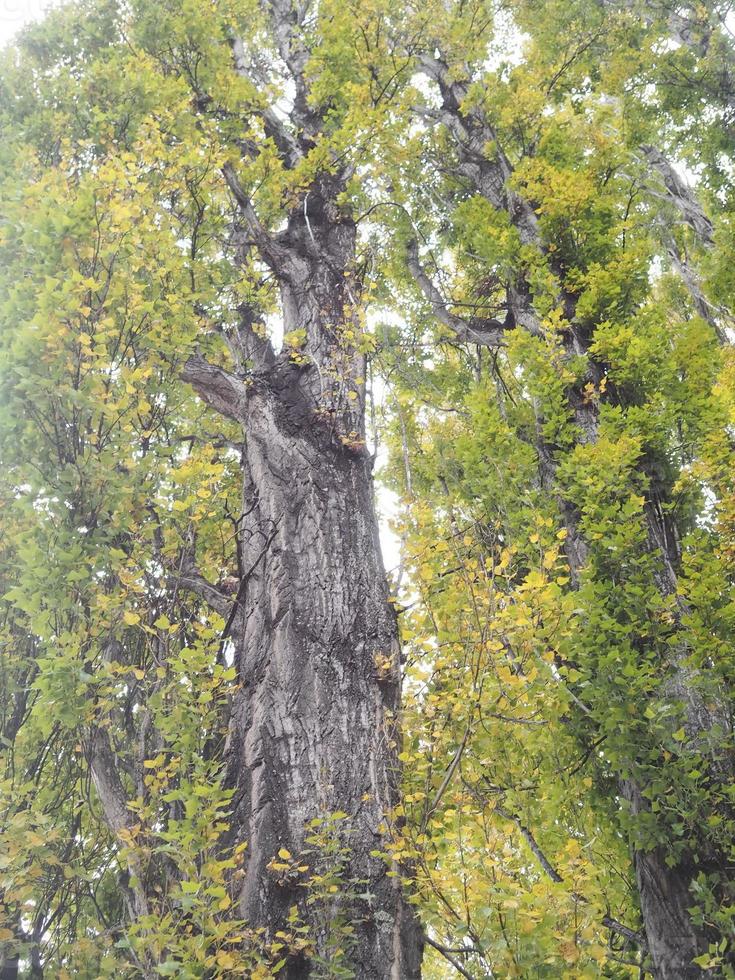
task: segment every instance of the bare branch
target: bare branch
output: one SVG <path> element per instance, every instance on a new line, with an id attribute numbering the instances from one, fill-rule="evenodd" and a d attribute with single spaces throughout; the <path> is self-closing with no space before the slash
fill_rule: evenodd
<path id="1" fill-rule="evenodd" d="M 269 0 L 268 4 L 272 10 L 273 24 L 280 56 L 288 68 L 298 87 L 305 88 L 304 73 L 309 54 L 308 50 L 296 31 L 301 25 L 310 4 L 304 3 L 297 6 L 293 4 L 291 0 Z"/>
<path id="2" fill-rule="evenodd" d="M 708 322 L 715 332 L 720 343 L 725 344 L 729 343 L 727 332 L 717 318 L 717 314 L 732 322 L 732 316 L 727 310 L 717 307 L 708 300 L 703 291 L 699 277 L 685 256 L 681 254 L 673 240 L 667 250 L 673 266 L 681 278 L 691 297 L 695 310 L 702 318 Z"/>
<path id="3" fill-rule="evenodd" d="M 472 730 L 472 725 L 468 724 L 465 731 L 464 736 L 456 751 L 454 756 L 447 769 L 444 777 L 434 796 L 433 800 L 425 813 L 422 822 L 422 831 L 426 829 L 427 823 L 439 804 L 460 762 L 470 734 Z"/>
<path id="4" fill-rule="evenodd" d="M 495 811 L 504 819 L 509 820 L 515 824 L 541 866 L 550 879 L 556 883 L 561 883 L 563 879 L 546 857 L 529 828 L 522 824 L 519 818 L 511 814 L 502 807 L 496 804 Z"/>
<path id="5" fill-rule="evenodd" d="M 92 730 L 87 745 L 87 749 L 92 778 L 101 803 L 106 822 L 115 835 L 120 836 L 132 827 L 134 823 L 133 815 L 127 804 L 127 796 L 118 772 L 117 761 L 111 746 L 107 732 L 96 725 Z M 136 917 L 147 915 L 149 910 L 138 857 L 134 849 L 129 848 L 127 862 L 131 877 L 131 889 Z"/>
<path id="6" fill-rule="evenodd" d="M 603 926 L 620 935 L 621 935 L 642 948 L 646 948 L 645 938 L 638 932 L 626 926 L 615 919 L 606 915 L 601 920 Z"/>

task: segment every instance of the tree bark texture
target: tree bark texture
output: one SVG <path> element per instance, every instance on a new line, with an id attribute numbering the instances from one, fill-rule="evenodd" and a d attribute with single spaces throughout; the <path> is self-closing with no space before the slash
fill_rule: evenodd
<path id="1" fill-rule="evenodd" d="M 195 356 L 188 362 L 184 376 L 213 408 L 243 425 L 243 517 L 240 529 L 240 586 L 227 624 L 240 686 L 233 703 L 226 757 L 228 783 L 233 789 L 232 839 L 248 842 L 247 861 L 239 907 L 250 927 L 286 932 L 292 906 L 308 927 L 316 956 L 328 960 L 339 917 L 355 931 L 340 942 L 356 978 L 420 977 L 421 941 L 417 920 L 402 894 L 401 883 L 381 857 L 390 834 L 390 813 L 399 800 L 398 729 L 400 666 L 396 615 L 389 601 L 373 499 L 371 461 L 364 444 L 364 355 L 356 348 L 354 315 L 357 284 L 351 276 L 356 226 L 333 203 L 340 187 L 317 181 L 291 216 L 286 230 L 261 248 L 278 278 L 285 332 L 302 331 L 303 345 L 274 354 L 243 311 L 240 337 L 253 368 L 241 379 Z M 312 901 L 316 893 L 308 879 L 330 864 L 308 840 L 311 822 L 323 819 L 346 853 L 337 892 Z M 306 954 L 288 963 L 286 977 L 309 977 L 313 966 Z M 272 869 L 284 847 L 306 871 Z"/>
<path id="2" fill-rule="evenodd" d="M 701 859 L 686 857 L 670 868 L 664 848 L 636 849 L 633 856 L 647 943 L 656 976 L 660 980 L 682 980 L 703 976 L 705 971 L 691 961 L 707 951 L 711 935 L 693 923 L 688 909 L 695 903 L 690 888 L 697 870 L 703 867 Z M 476 193 L 486 198 L 495 208 L 506 211 L 519 234 L 522 243 L 546 251 L 532 206 L 506 185 L 513 169 L 482 108 L 462 109 L 468 86 L 454 77 L 440 58 L 424 57 L 422 71 L 437 83 L 441 98 L 441 109 L 426 113 L 446 126 L 455 139 L 458 169 Z M 685 660 L 686 652 L 674 653 L 668 671 L 667 691 L 685 706 L 687 735 L 693 744 L 704 743 L 714 728 L 723 734 L 729 730 L 728 715 L 718 707 L 718 692 L 713 692 L 706 703 Z M 587 355 L 589 376 L 566 392 L 581 444 L 596 442 L 598 430 L 597 407 L 583 395 L 582 386 L 589 381 L 597 386 L 604 372 L 588 354 L 592 338 L 584 334 L 574 322 L 576 299 L 562 290 L 561 299 L 569 325 L 562 340 L 569 356 Z M 676 593 L 679 558 L 678 536 L 656 487 L 655 472 L 648 473 L 651 486 L 644 508 L 650 549 L 658 560 L 657 585 L 664 596 Z M 545 442 L 539 424 L 536 445 L 541 485 L 556 497 L 567 534 L 565 545 L 573 583 L 579 583 L 589 550 L 579 527 L 579 514 L 559 489 L 554 448 Z M 529 285 L 522 279 L 507 284 L 508 316 L 505 329 L 520 328 L 541 337 L 543 328 L 534 310 Z M 413 247 L 409 255 L 409 266 L 438 317 L 452 329 L 451 314 L 419 265 Z M 620 777 L 620 792 L 634 816 L 650 806 L 635 779 Z M 700 234 L 712 229 L 707 217 L 687 199 L 688 208 L 685 217 Z M 719 782 L 728 777 L 729 763 L 712 762 L 712 779 Z M 482 337 L 474 331 L 473 342 L 498 346 L 497 330 Z M 712 869 L 726 866 L 724 855 L 711 854 L 704 862 Z M 667 171 L 667 188 L 683 202 L 683 191 Z M 663 167 L 661 155 L 649 147 L 646 154 Z M 562 270 L 556 269 L 553 256 L 548 256 L 552 269 L 563 282 Z M 494 159 L 487 156 L 487 146 L 493 146 Z M 466 331 L 454 329 L 467 340 Z"/>

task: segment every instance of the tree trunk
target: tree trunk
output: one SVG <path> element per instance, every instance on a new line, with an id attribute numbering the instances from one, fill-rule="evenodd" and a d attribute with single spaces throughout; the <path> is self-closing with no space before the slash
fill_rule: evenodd
<path id="1" fill-rule="evenodd" d="M 700 929 L 695 928 L 688 910 L 694 902 L 690 889 L 692 870 L 681 865 L 669 866 L 664 849 L 659 847 L 651 850 L 636 849 L 633 857 L 637 886 L 649 952 L 657 980 L 693 980 L 704 975 L 704 971 L 692 961 L 707 950 L 707 938 Z M 649 809 L 647 801 L 641 796 L 640 789 L 633 780 L 621 780 L 621 791 L 634 816 Z"/>
<path id="2" fill-rule="evenodd" d="M 249 846 L 239 906 L 250 927 L 264 929 L 267 936 L 305 923 L 313 948 L 288 963 L 286 977 L 309 977 L 315 961 L 343 961 L 358 978 L 419 978 L 422 943 L 415 915 L 402 896 L 401 882 L 381 856 L 390 837 L 390 812 L 399 800 L 398 730 L 400 666 L 396 617 L 389 600 L 374 509 L 370 458 L 364 445 L 364 356 L 359 351 L 353 299 L 359 286 L 351 276 L 356 227 L 332 204 L 339 187 L 313 186 L 277 240 L 261 243 L 279 279 L 285 334 L 299 330 L 304 344 L 275 355 L 244 316 L 240 338 L 254 369 L 244 381 L 196 357 L 188 362 L 185 377 L 211 406 L 242 423 L 244 494 L 240 539 L 241 579 L 228 628 L 240 685 L 233 704 L 226 756 L 228 784 L 234 789 L 232 835 Z M 300 922 L 288 921 L 295 905 Z M 327 886 L 315 876 L 332 874 Z"/>

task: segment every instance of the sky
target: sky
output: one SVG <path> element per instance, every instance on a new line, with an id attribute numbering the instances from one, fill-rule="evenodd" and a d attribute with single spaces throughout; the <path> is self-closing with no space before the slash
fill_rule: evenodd
<path id="1" fill-rule="evenodd" d="M 41 17 L 45 8 L 49 6 L 47 0 L 0 0 L 0 46 L 12 38 L 15 33 L 28 21 Z"/>

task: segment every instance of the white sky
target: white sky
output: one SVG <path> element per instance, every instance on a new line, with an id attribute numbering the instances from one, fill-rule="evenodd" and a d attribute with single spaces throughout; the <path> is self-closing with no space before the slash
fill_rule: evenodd
<path id="1" fill-rule="evenodd" d="M 0 0 L 0 46 L 9 41 L 18 30 L 27 22 L 42 17 L 44 10 L 50 5 L 46 0 Z"/>

